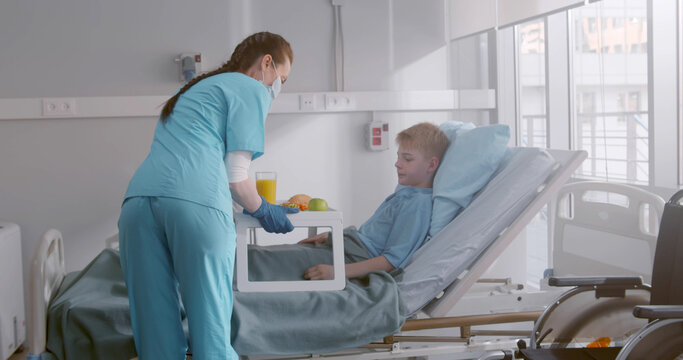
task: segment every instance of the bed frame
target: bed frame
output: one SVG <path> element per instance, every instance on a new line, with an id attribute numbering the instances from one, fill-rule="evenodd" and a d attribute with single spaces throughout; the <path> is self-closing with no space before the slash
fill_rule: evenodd
<path id="1" fill-rule="evenodd" d="M 61 233 L 53 228 L 43 234 L 32 256 L 30 268 L 30 279 L 29 300 L 30 304 L 29 325 L 29 336 L 28 340 L 29 352 L 26 360 L 40 360 L 40 354 L 46 351 L 47 329 L 47 307 L 52 295 L 57 292 L 66 275 L 66 271 L 63 247 L 63 238 Z"/>
<path id="2" fill-rule="evenodd" d="M 433 337 L 394 335 L 385 337 L 382 341 L 369 344 L 359 353 L 344 353 L 325 355 L 314 355 L 318 357 L 332 357 L 338 359 L 378 359 L 443 354 L 449 354 L 450 359 L 502 359 L 507 355 L 505 351 L 497 350 L 515 343 L 505 344 L 500 342 L 475 344 L 471 340 L 474 335 L 530 336 L 529 332 L 522 334 L 518 331 L 472 331 L 471 326 L 475 325 L 494 324 L 529 321 L 534 321 L 540 316 L 541 311 L 518 312 L 503 314 L 492 314 L 469 316 L 443 317 L 448 313 L 506 248 L 523 230 L 544 205 L 550 202 L 587 156 L 586 151 L 553 150 L 547 149 L 559 164 L 543 186 L 538 189 L 538 194 L 519 216 L 513 221 L 483 253 L 468 271 L 454 283 L 444 289 L 443 295 L 435 299 L 422 309 L 422 315 L 428 317 L 424 319 L 408 319 L 402 328 L 401 332 L 430 329 L 460 328 L 460 337 Z M 41 353 L 46 351 L 46 319 L 48 302 L 59 287 L 66 274 L 64 263 L 62 234 L 56 230 L 50 230 L 43 235 L 33 255 L 31 263 L 29 350 L 28 360 L 38 360 Z M 458 346 L 402 347 L 401 344 L 414 342 L 436 343 L 457 342 Z M 311 358 L 310 354 L 300 358 Z M 287 360 L 298 357 L 287 356 Z"/>

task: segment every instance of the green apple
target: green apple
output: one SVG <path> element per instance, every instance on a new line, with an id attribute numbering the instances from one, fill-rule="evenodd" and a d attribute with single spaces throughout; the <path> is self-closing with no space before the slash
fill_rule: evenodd
<path id="1" fill-rule="evenodd" d="M 327 202 L 323 199 L 319 198 L 314 198 L 309 201 L 308 210 L 311 211 L 328 211 L 328 206 Z"/>

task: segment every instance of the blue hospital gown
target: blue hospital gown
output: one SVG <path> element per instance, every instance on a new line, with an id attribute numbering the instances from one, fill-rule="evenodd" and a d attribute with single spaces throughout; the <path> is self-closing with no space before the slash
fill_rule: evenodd
<path id="1" fill-rule="evenodd" d="M 399 185 L 396 191 L 387 197 L 371 217 L 358 230 L 360 239 L 363 243 L 372 257 L 383 256 L 396 268 L 404 268 L 411 256 L 423 243 L 428 233 L 432 211 L 432 189 L 403 186 Z"/>

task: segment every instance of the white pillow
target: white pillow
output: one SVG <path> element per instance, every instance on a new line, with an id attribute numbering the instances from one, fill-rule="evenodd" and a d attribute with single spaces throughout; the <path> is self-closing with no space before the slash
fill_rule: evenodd
<path id="1" fill-rule="evenodd" d="M 433 237 L 456 216 L 461 209 L 467 207 L 476 193 L 486 184 L 499 165 L 507 149 L 510 134 L 508 125 L 492 125 L 473 128 L 472 124 L 450 121 L 441 125 L 441 129 L 449 138 L 451 142 L 436 173 L 433 186 L 433 207 L 431 224 L 429 235 Z"/>

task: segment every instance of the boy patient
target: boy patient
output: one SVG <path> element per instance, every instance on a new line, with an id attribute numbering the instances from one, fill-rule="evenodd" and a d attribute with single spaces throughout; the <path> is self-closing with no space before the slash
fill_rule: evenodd
<path id="1" fill-rule="evenodd" d="M 346 262 L 345 269 L 347 278 L 363 277 L 373 271 L 391 271 L 405 266 L 413 253 L 421 246 L 427 236 L 431 220 L 432 208 L 432 186 L 435 173 L 449 144 L 449 140 L 437 126 L 429 123 L 420 123 L 400 132 L 396 138 L 398 146 L 397 159 L 395 165 L 399 184 L 395 192 L 386 198 L 371 217 L 356 231 L 351 227 L 344 230 L 344 241 Z M 334 278 L 333 265 L 319 264 L 306 269 L 304 279 L 315 280 L 328 280 Z M 303 240 L 298 243 L 315 245 L 328 242 L 329 231 Z"/>

